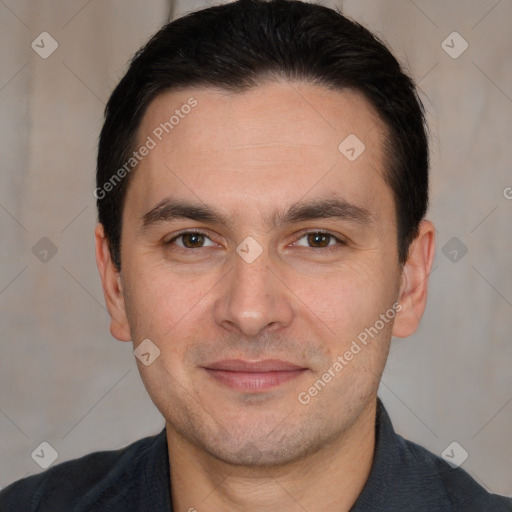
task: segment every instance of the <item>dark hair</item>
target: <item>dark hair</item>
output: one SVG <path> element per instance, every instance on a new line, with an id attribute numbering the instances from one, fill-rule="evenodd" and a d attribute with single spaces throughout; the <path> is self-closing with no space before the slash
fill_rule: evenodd
<path id="1" fill-rule="evenodd" d="M 239 0 L 234 2 L 194 12 L 166 24 L 135 55 L 125 75 L 112 93 L 105 110 L 105 121 L 100 135 L 97 164 L 97 202 L 99 221 L 103 224 L 114 264 L 121 269 L 120 250 L 123 203 L 132 173 L 120 171 L 133 154 L 139 125 L 150 102 L 160 93 L 173 89 L 200 86 L 221 88 L 234 93 L 246 90 L 268 80 L 280 78 L 305 81 L 337 90 L 350 89 L 358 91 L 372 104 L 388 129 L 384 143 L 385 164 L 382 176 L 393 191 L 397 220 L 399 263 L 406 261 L 410 244 L 418 234 L 418 225 L 426 213 L 428 205 L 428 178 L 429 162 L 427 128 L 423 106 L 413 82 L 384 44 L 366 28 L 330 8 L 294 0 Z"/>

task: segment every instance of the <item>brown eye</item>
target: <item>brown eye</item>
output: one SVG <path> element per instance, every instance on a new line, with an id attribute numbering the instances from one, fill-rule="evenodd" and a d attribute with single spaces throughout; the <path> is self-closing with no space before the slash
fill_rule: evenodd
<path id="1" fill-rule="evenodd" d="M 184 232 L 174 237 L 164 244 L 167 246 L 171 246 L 175 245 L 183 249 L 197 249 L 209 246 L 213 246 L 215 245 L 206 234 L 199 232 L 193 231 L 188 232 Z"/>
<path id="2" fill-rule="evenodd" d="M 199 233 L 186 233 L 181 236 L 184 247 L 191 248 L 196 248 L 201 247 L 204 243 L 205 236 Z"/>
<path id="3" fill-rule="evenodd" d="M 329 246 L 330 244 L 329 242 L 334 238 L 332 235 L 325 233 L 317 232 L 319 233 L 309 233 L 307 236 L 307 240 L 310 246 L 317 248 L 321 248 Z"/>
<path id="4" fill-rule="evenodd" d="M 307 249 L 314 249 L 313 254 L 321 254 L 341 250 L 348 244 L 344 239 L 333 234 L 327 231 L 311 231 L 309 232 L 303 232 L 301 236 L 291 245 Z"/>

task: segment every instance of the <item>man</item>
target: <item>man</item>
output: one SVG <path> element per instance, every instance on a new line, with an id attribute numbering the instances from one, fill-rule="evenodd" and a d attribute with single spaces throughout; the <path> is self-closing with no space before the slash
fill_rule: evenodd
<path id="1" fill-rule="evenodd" d="M 306 511 L 511 511 L 512 500 L 486 492 L 461 469 L 455 469 L 425 449 L 396 435 L 377 392 L 392 336 L 407 337 L 416 330 L 426 305 L 428 279 L 434 256 L 434 226 L 424 218 L 428 203 L 428 144 L 422 106 L 411 80 L 383 44 L 363 27 L 326 8 L 296 1 L 243 0 L 193 13 L 162 28 L 138 54 L 108 102 L 98 152 L 96 254 L 114 338 L 132 342 L 143 382 L 165 421 L 163 432 L 116 451 L 94 453 L 16 482 L 0 493 L 0 511 Z"/>

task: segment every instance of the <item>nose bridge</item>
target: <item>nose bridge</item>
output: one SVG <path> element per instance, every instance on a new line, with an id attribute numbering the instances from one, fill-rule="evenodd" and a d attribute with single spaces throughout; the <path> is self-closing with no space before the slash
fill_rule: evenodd
<path id="1" fill-rule="evenodd" d="M 246 240 L 238 246 L 237 253 L 233 255 L 233 269 L 228 275 L 221 295 L 218 299 L 215 313 L 217 323 L 225 326 L 236 327 L 247 335 L 255 335 L 264 329 L 281 327 L 288 324 L 291 320 L 292 312 L 284 286 L 274 274 L 275 270 L 271 270 L 272 264 L 263 248 L 258 244 L 259 248 L 250 240 Z"/>

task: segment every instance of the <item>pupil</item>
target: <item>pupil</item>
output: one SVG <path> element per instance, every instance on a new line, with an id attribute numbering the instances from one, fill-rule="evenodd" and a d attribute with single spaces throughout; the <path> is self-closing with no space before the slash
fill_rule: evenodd
<path id="1" fill-rule="evenodd" d="M 322 247 L 323 247 L 327 246 L 329 241 L 330 235 L 328 235 L 320 233 L 312 233 L 308 235 L 308 242 L 312 245 L 316 245 Z"/>
<path id="2" fill-rule="evenodd" d="M 198 244 L 202 246 L 202 242 L 204 242 L 204 235 L 197 233 L 187 233 L 183 235 L 183 242 L 186 247 L 193 248 L 197 246 Z"/>

